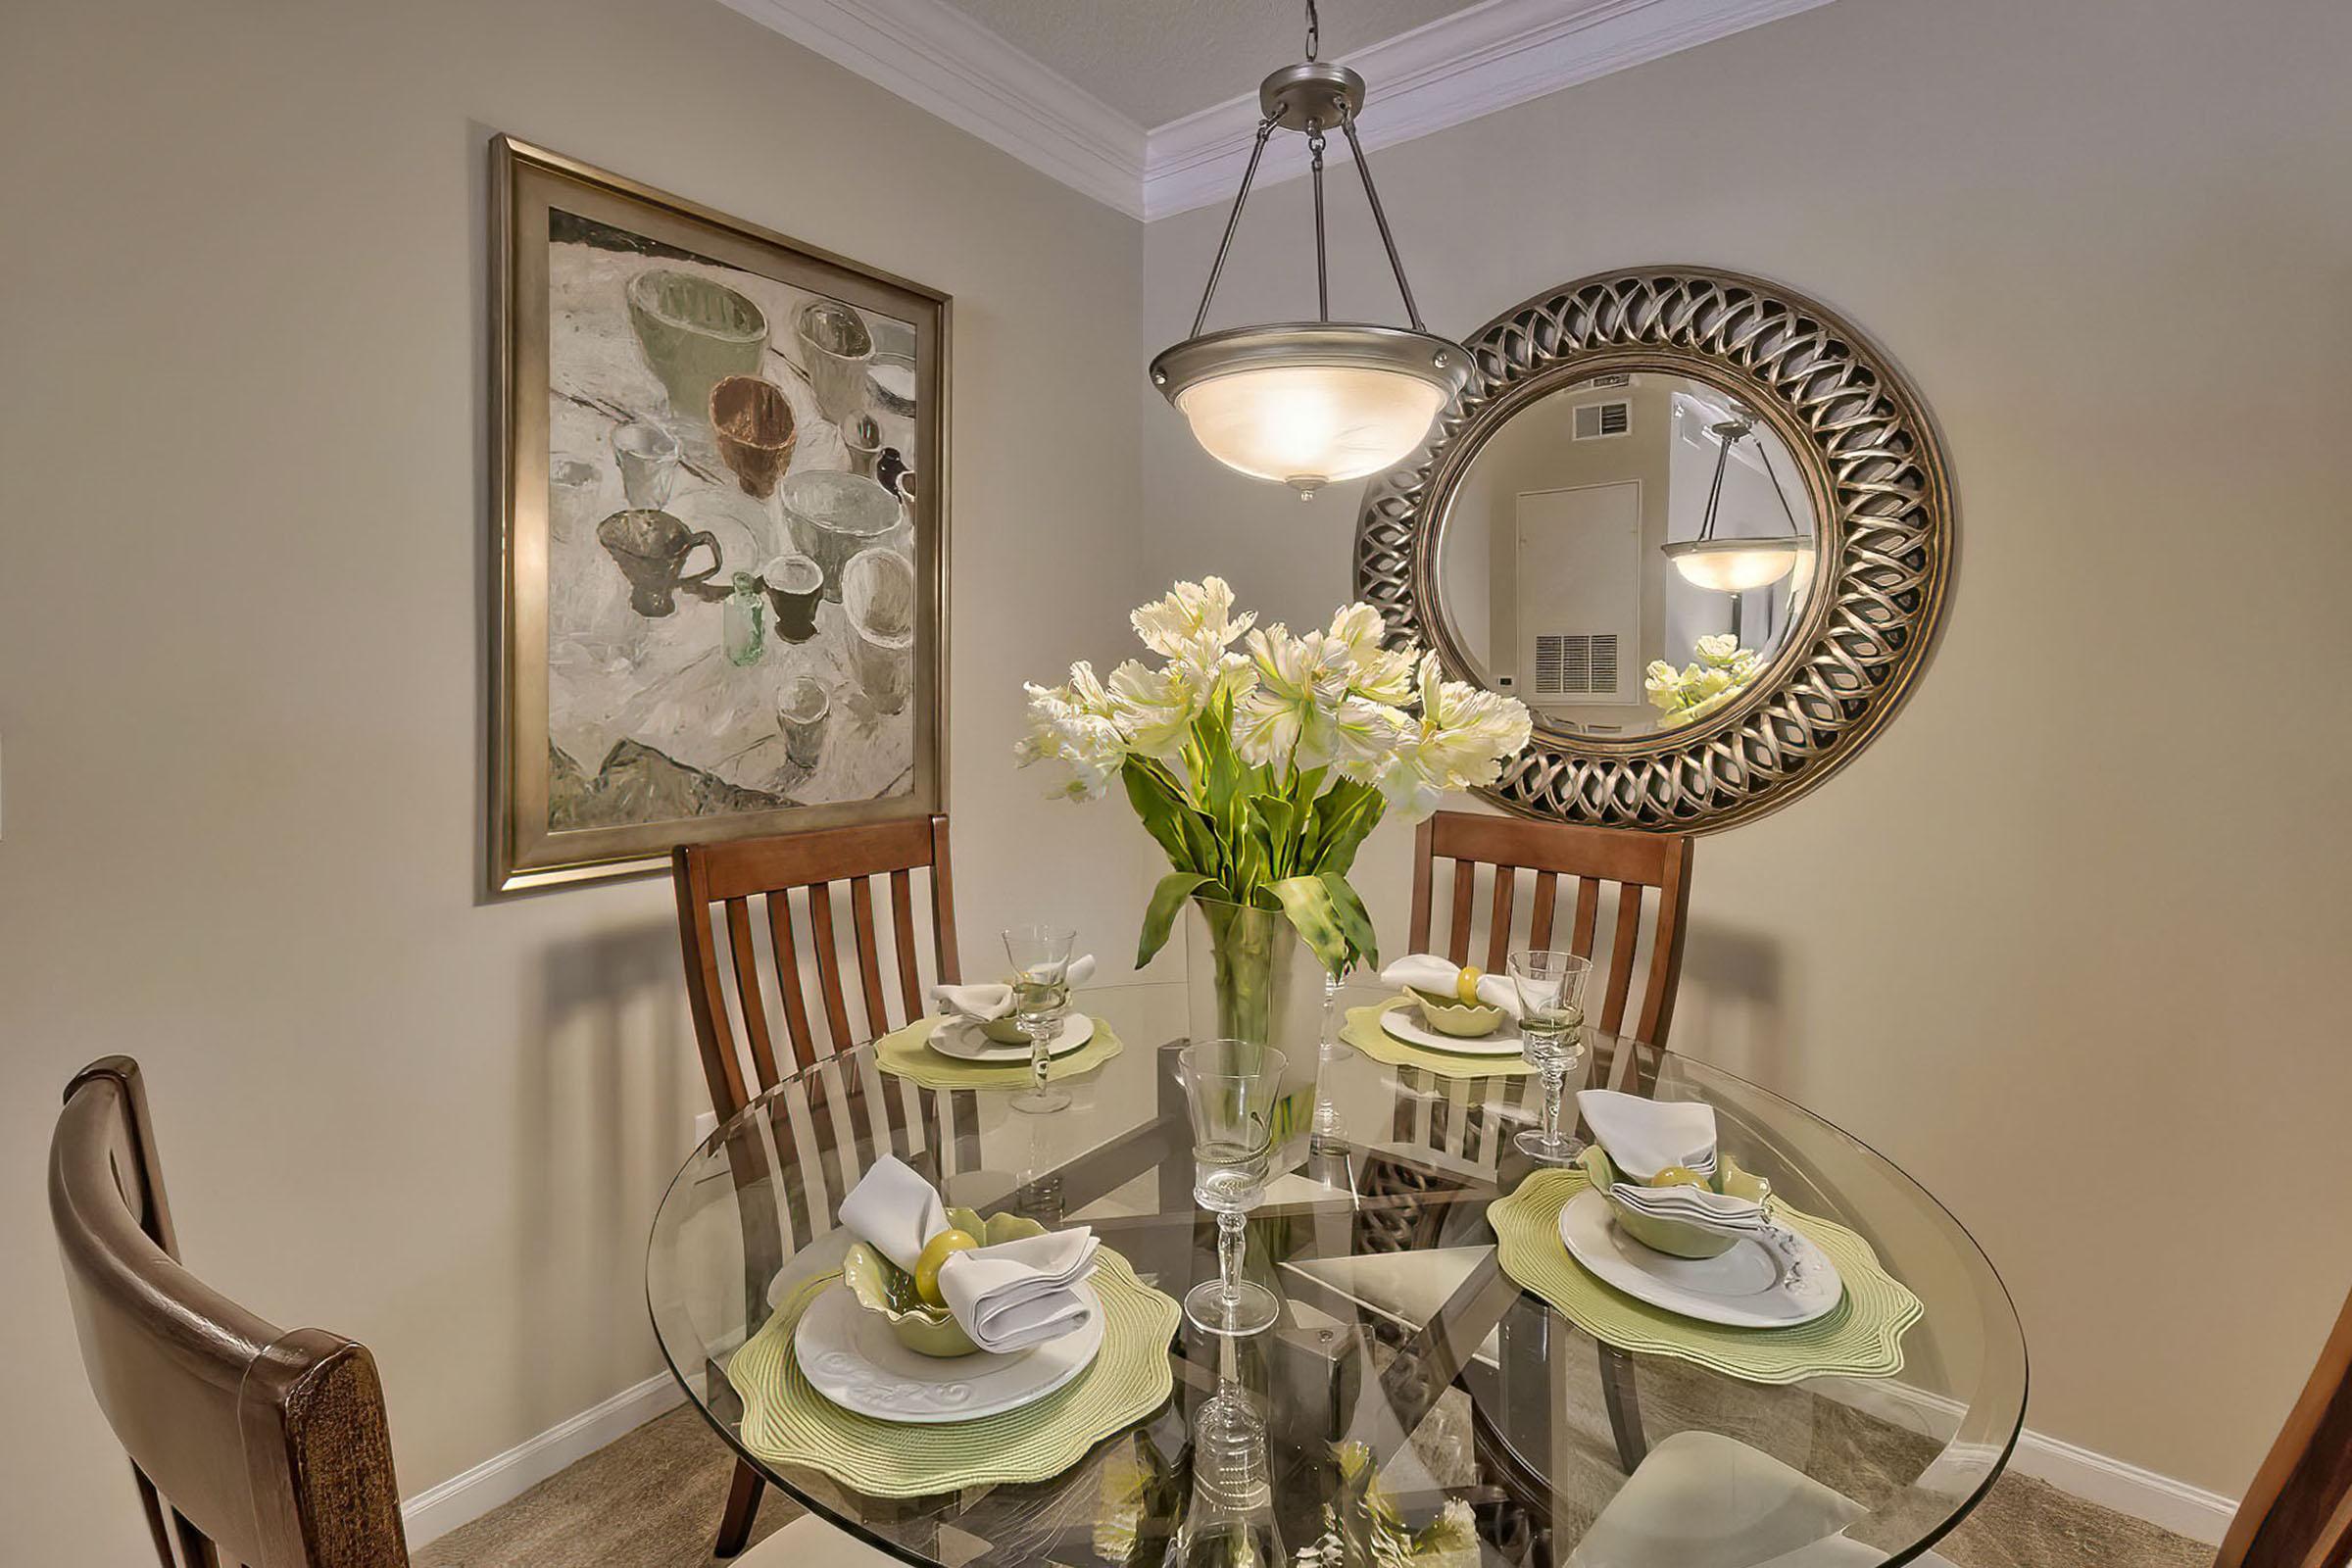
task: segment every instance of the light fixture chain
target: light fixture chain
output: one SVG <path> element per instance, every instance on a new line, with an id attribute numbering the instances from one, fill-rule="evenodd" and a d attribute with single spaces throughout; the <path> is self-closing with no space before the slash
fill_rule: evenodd
<path id="1" fill-rule="evenodd" d="M 1319 18 L 1315 0 L 1306 0 L 1306 32 L 1305 59 L 1311 63 L 1318 59 L 1319 43 Z"/>
<path id="2" fill-rule="evenodd" d="M 1364 187 L 1367 199 L 1402 299 L 1412 329 L 1418 332 L 1426 330 L 1404 271 L 1391 228 L 1375 187 L 1367 160 L 1356 131 L 1352 115 L 1343 110 L 1341 123 Z"/>
<path id="3" fill-rule="evenodd" d="M 1238 191 L 1190 333 L 1194 337 L 1200 335 L 1249 193 L 1270 135 L 1276 127 L 1276 120 L 1270 118 L 1259 121 L 1252 150 Z"/>

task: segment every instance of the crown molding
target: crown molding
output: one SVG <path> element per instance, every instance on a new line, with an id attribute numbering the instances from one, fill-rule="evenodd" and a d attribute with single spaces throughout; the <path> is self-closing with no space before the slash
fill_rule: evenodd
<path id="1" fill-rule="evenodd" d="M 1358 132 L 1367 151 L 1418 138 L 1549 93 L 1818 6 L 1831 0 L 1491 0 L 1349 55 L 1344 61 L 1365 76 L 1370 90 Z M 1255 90 L 1151 130 L 1147 141 L 1143 208 L 1147 220 L 1232 198 L 1253 140 L 1259 113 Z M 1309 170 L 1302 138 L 1284 136 L 1270 144 L 1257 179 L 1262 184 L 1299 177 Z M 1347 160 L 1345 143 L 1332 144 L 1326 162 Z"/>
<path id="2" fill-rule="evenodd" d="M 724 4 L 1109 207 L 1148 220 L 1230 199 L 1253 140 L 1258 112 L 1255 90 L 1150 130 L 941 0 L 721 0 Z M 1360 134 L 1368 151 L 1413 139 L 1587 80 L 1825 4 L 1831 0 L 1489 0 L 1345 57 L 1371 84 Z M 1257 181 L 1267 185 L 1307 172 L 1303 139 L 1285 136 L 1270 145 Z M 1335 162 L 1348 158 L 1342 143 L 1328 152 Z"/>
<path id="3" fill-rule="evenodd" d="M 724 4 L 1105 205 L 1141 219 L 1147 132 L 1140 124 L 941 0 L 721 0 Z"/>

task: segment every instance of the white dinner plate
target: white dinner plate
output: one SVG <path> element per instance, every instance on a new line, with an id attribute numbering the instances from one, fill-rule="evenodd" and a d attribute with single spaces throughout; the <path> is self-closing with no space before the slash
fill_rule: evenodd
<path id="1" fill-rule="evenodd" d="M 929 1047 L 942 1054 L 961 1060 L 996 1063 L 1028 1061 L 1032 1054 L 1028 1043 L 1009 1045 L 991 1040 L 977 1023 L 963 1017 L 945 1018 L 929 1037 Z M 1093 1038 L 1096 1027 L 1094 1019 L 1082 1013 L 1073 1013 L 1064 1017 L 1060 1034 L 1049 1046 L 1049 1055 L 1059 1056 L 1080 1049 Z"/>
<path id="2" fill-rule="evenodd" d="M 1418 1047 L 1455 1054 L 1519 1057 L 1522 1054 L 1522 1040 L 1506 1015 L 1494 1034 L 1476 1038 L 1464 1038 L 1447 1035 L 1428 1027 L 1416 1003 L 1400 999 L 1383 1011 L 1379 1018 L 1384 1031 L 1394 1038 Z"/>
<path id="3" fill-rule="evenodd" d="M 1105 1332 L 1101 1304 L 1088 1284 L 1075 1287 L 1095 1306 L 1082 1329 L 1027 1350 L 1004 1354 L 981 1351 L 951 1358 L 925 1356 L 902 1345 L 880 1314 L 862 1308 L 847 1286 L 838 1284 L 819 1293 L 796 1325 L 794 1343 L 799 1365 L 815 1391 L 847 1410 L 897 1423 L 932 1424 L 969 1420 L 1013 1409 L 1043 1398 L 1087 1369 L 1100 1349 Z"/>
<path id="4" fill-rule="evenodd" d="M 1761 1240 L 1743 1239 L 1717 1258 L 1686 1259 L 1659 1252 L 1632 1239 L 1613 1222 L 1611 1207 L 1601 1193 L 1589 1188 L 1565 1204 L 1560 1214 L 1559 1233 L 1569 1252 L 1596 1278 L 1638 1299 L 1700 1321 L 1744 1328 L 1788 1327 L 1812 1321 L 1834 1309 L 1842 1298 L 1843 1286 L 1833 1262 L 1810 1241 L 1790 1231 L 1796 1255 L 1803 1263 L 1802 1279 L 1792 1278 L 1788 1259 Z"/>

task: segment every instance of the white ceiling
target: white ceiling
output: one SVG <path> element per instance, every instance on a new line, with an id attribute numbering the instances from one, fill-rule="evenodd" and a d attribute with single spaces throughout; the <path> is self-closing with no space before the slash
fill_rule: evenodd
<path id="1" fill-rule="evenodd" d="M 1144 220 L 1230 201 L 1257 128 L 1256 85 L 1267 73 L 1298 58 L 1303 45 L 1303 0 L 722 0 L 727 5 L 1095 199 Z M 1353 65 L 1370 83 L 1361 139 L 1372 151 L 1823 4 L 1831 0 L 1326 0 L 1321 56 Z M 1258 178 L 1265 185 L 1304 174 L 1308 164 L 1303 138 L 1285 134 L 1268 145 Z"/>
<path id="2" fill-rule="evenodd" d="M 1254 89 L 1268 72 L 1303 57 L 1304 0 L 944 0 L 1006 41 L 1147 127 L 1157 126 Z M 1320 0 L 1322 58 L 1340 58 L 1469 7 L 1480 0 Z"/>

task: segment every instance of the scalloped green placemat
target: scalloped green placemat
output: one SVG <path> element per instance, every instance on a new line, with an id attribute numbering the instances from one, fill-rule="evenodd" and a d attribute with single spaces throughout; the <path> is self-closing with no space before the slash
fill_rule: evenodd
<path id="1" fill-rule="evenodd" d="M 1396 1039 L 1379 1024 L 1380 1015 L 1405 997 L 1400 996 L 1378 1004 L 1349 1009 L 1340 1033 L 1343 1040 L 1373 1059 L 1394 1066 L 1420 1068 L 1446 1078 L 1524 1077 L 1535 1069 L 1518 1055 L 1479 1055 L 1435 1051 Z"/>
<path id="2" fill-rule="evenodd" d="M 1104 1247 L 1091 1278 L 1104 1313 L 1104 1341 L 1093 1364 L 1071 1382 L 1034 1404 L 964 1422 L 917 1425 L 888 1422 L 840 1408 L 810 1387 L 799 1366 L 791 1339 L 801 1315 L 818 1293 L 839 1281 L 838 1271 L 805 1282 L 727 1364 L 726 1377 L 745 1402 L 741 1439 L 754 1455 L 773 1463 L 809 1466 L 870 1496 L 918 1496 L 986 1484 L 1014 1484 L 1049 1480 L 1074 1465 L 1098 1443 L 1153 1413 L 1169 1396 L 1173 1384 L 1168 1346 L 1183 1313 L 1177 1301 L 1141 1282 L 1123 1256 Z"/>
<path id="3" fill-rule="evenodd" d="M 1531 1174 L 1514 1193 L 1489 1206 L 1488 1217 L 1497 1237 L 1497 1259 L 1504 1273 L 1594 1337 L 1619 1348 L 1677 1357 L 1747 1382 L 1783 1385 L 1817 1376 L 1892 1377 L 1905 1365 L 1900 1338 L 1925 1312 L 1919 1298 L 1883 1269 L 1868 1243 L 1848 1229 L 1775 1200 L 1776 1217 L 1816 1244 L 1835 1262 L 1846 1291 L 1838 1308 L 1811 1323 L 1773 1329 L 1742 1329 L 1703 1323 L 1638 1300 L 1592 1276 L 1568 1252 L 1557 1228 L 1563 1205 L 1590 1185 L 1580 1170 L 1547 1170 Z"/>
<path id="4" fill-rule="evenodd" d="M 931 1034 L 945 1019 L 925 1016 L 876 1042 L 875 1054 L 882 1070 L 925 1088 L 940 1090 L 1022 1088 L 1031 1082 L 1031 1065 L 1025 1060 L 1002 1063 L 977 1063 L 944 1055 L 927 1045 Z M 1085 1046 L 1050 1061 L 1049 1080 L 1058 1080 L 1091 1071 L 1117 1054 L 1124 1045 L 1104 1018 L 1094 1017 L 1095 1033 Z"/>

